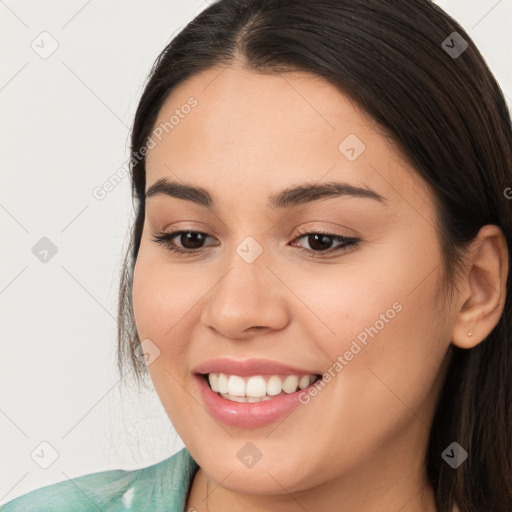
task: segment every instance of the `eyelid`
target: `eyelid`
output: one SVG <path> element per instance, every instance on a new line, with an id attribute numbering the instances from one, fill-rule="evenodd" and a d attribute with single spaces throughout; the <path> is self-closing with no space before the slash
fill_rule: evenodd
<path id="1" fill-rule="evenodd" d="M 359 232 L 354 229 L 342 224 L 335 222 L 330 222 L 323 220 L 315 220 L 302 224 L 297 228 L 293 228 L 288 235 L 291 236 L 295 233 L 303 234 L 310 233 L 322 233 L 331 236 L 340 236 L 348 238 L 362 238 Z M 318 225 L 311 225 L 313 224 L 320 224 Z"/>
<path id="2" fill-rule="evenodd" d="M 336 233 L 328 229 L 317 227 L 312 227 L 304 228 L 303 226 L 291 231 L 287 238 L 291 237 L 294 231 L 296 234 L 291 241 L 294 241 L 301 236 L 315 234 L 322 234 L 329 237 L 338 238 L 353 239 L 360 238 L 359 236 L 339 233 Z M 167 230 L 168 226 L 156 233 L 160 235 L 175 236 L 179 234 L 189 232 L 200 233 L 208 237 L 218 239 L 216 235 L 211 234 L 208 230 L 202 230 L 204 229 L 188 226 L 177 226 L 168 231 Z"/>
<path id="3" fill-rule="evenodd" d="M 322 228 L 324 227 L 304 227 L 300 226 L 295 232 L 299 235 L 310 234 L 314 233 L 323 234 L 327 236 L 337 237 L 356 238 L 356 236 L 347 234 L 333 232 L 333 230 Z"/>
<path id="4" fill-rule="evenodd" d="M 193 221 L 186 221 L 180 221 L 168 224 L 165 224 L 163 228 L 158 232 L 163 233 L 174 233 L 178 231 L 184 231 L 199 232 L 213 236 L 218 237 L 214 234 L 214 230 L 199 222 Z M 192 222 L 194 223 L 193 225 L 189 224 Z"/>
<path id="5" fill-rule="evenodd" d="M 307 254 L 308 257 L 326 259 L 337 257 L 356 249 L 363 240 L 358 237 L 334 234 L 323 229 L 307 229 L 301 228 L 291 242 L 294 242 L 312 235 L 323 235 L 328 237 L 342 244 L 334 248 L 330 247 L 322 251 L 317 251 L 299 246 L 291 245 L 297 247 L 301 252 Z M 191 233 L 200 234 L 207 238 L 212 238 L 217 241 L 212 246 L 217 246 L 221 244 L 216 238 L 208 233 L 203 231 L 185 228 L 177 228 L 169 232 L 161 231 L 153 235 L 153 241 L 160 244 L 164 245 L 168 251 L 182 257 L 189 255 L 194 256 L 202 256 L 208 246 L 190 249 L 170 242 L 175 238 L 185 233 Z"/>

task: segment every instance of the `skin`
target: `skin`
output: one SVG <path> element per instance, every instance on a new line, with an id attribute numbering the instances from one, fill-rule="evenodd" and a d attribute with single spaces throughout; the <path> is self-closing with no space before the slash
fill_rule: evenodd
<path id="1" fill-rule="evenodd" d="M 161 352 L 149 366 L 150 377 L 170 420 L 200 468 L 193 481 L 186 509 L 218 511 L 281 511 L 316 510 L 430 512 L 436 510 L 423 465 L 433 413 L 443 379 L 450 343 L 469 349 L 483 340 L 495 326 L 503 312 L 508 255 L 504 236 L 497 226 L 484 226 L 472 244 L 455 295 L 445 300 L 440 252 L 436 232 L 433 193 L 379 127 L 345 95 L 320 77 L 296 72 L 274 76 L 257 74 L 234 64 L 223 70 L 213 68 L 193 77 L 170 93 L 154 125 L 164 122 L 193 95 L 199 104 L 148 152 L 146 190 L 162 177 L 206 188 L 217 201 L 214 212 L 187 200 L 160 195 L 149 198 L 133 285 L 133 307 L 140 340 L 149 338 Z M 190 371 L 198 364 L 221 355 L 243 359 L 261 356 L 322 374 L 349 349 L 357 335 L 375 323 L 396 302 L 403 307 L 317 395 L 283 419 L 264 427 L 247 429 L 217 423 L 204 406 Z M 387 199 L 383 202 L 348 196 L 326 198 L 285 209 L 269 208 L 267 197 L 297 184 L 341 181 L 373 189 Z M 205 232 L 209 235 L 196 255 L 177 255 L 152 239 L 152 234 L 180 229 Z M 312 250 L 311 239 L 297 232 L 298 228 L 360 238 L 358 247 L 345 249 L 333 238 L 331 253 Z M 237 246 L 249 235 L 258 241 L 264 252 L 250 265 L 236 253 Z M 349 161 L 337 147 L 350 134 L 355 134 L 367 147 L 355 161 Z M 263 454 L 252 468 L 244 467 L 236 453 L 250 440 Z M 183 246 L 184 239 L 176 236 L 173 243 Z M 205 501 L 208 482 L 208 509 Z"/>

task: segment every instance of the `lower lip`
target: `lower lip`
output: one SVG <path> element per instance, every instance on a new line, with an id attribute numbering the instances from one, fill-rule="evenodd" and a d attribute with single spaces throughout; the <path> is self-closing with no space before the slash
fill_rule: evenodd
<path id="1" fill-rule="evenodd" d="M 308 388 L 260 402 L 237 402 L 226 399 L 222 397 L 213 391 L 205 380 L 204 376 L 196 375 L 201 395 L 206 406 L 212 415 L 219 421 L 227 425 L 246 428 L 252 428 L 259 427 L 273 423 L 282 417 L 288 414 L 300 405 L 299 394 L 306 391 L 306 393 Z"/>

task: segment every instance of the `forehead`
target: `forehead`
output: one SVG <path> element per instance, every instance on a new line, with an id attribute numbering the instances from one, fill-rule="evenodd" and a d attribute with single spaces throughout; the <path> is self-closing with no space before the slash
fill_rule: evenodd
<path id="1" fill-rule="evenodd" d="M 388 197 L 393 196 L 398 200 L 414 194 L 420 202 L 427 191 L 426 186 L 383 130 L 346 95 L 325 79 L 305 72 L 289 72 L 278 75 L 256 73 L 236 66 L 213 68 L 193 76 L 172 91 L 160 110 L 152 132 L 153 146 L 146 158 L 147 188 L 161 178 L 181 179 L 212 189 L 218 188 L 228 192 L 244 187 L 257 197 L 259 191 L 267 197 L 272 190 L 281 190 L 283 186 L 307 181 L 316 183 L 325 180 L 341 180 L 370 186 Z"/>

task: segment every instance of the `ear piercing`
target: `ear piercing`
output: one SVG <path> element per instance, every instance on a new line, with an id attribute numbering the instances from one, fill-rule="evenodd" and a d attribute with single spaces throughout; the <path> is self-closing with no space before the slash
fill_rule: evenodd
<path id="1" fill-rule="evenodd" d="M 471 330 L 467 333 L 468 337 L 472 336 L 473 332 L 472 330 Z"/>

